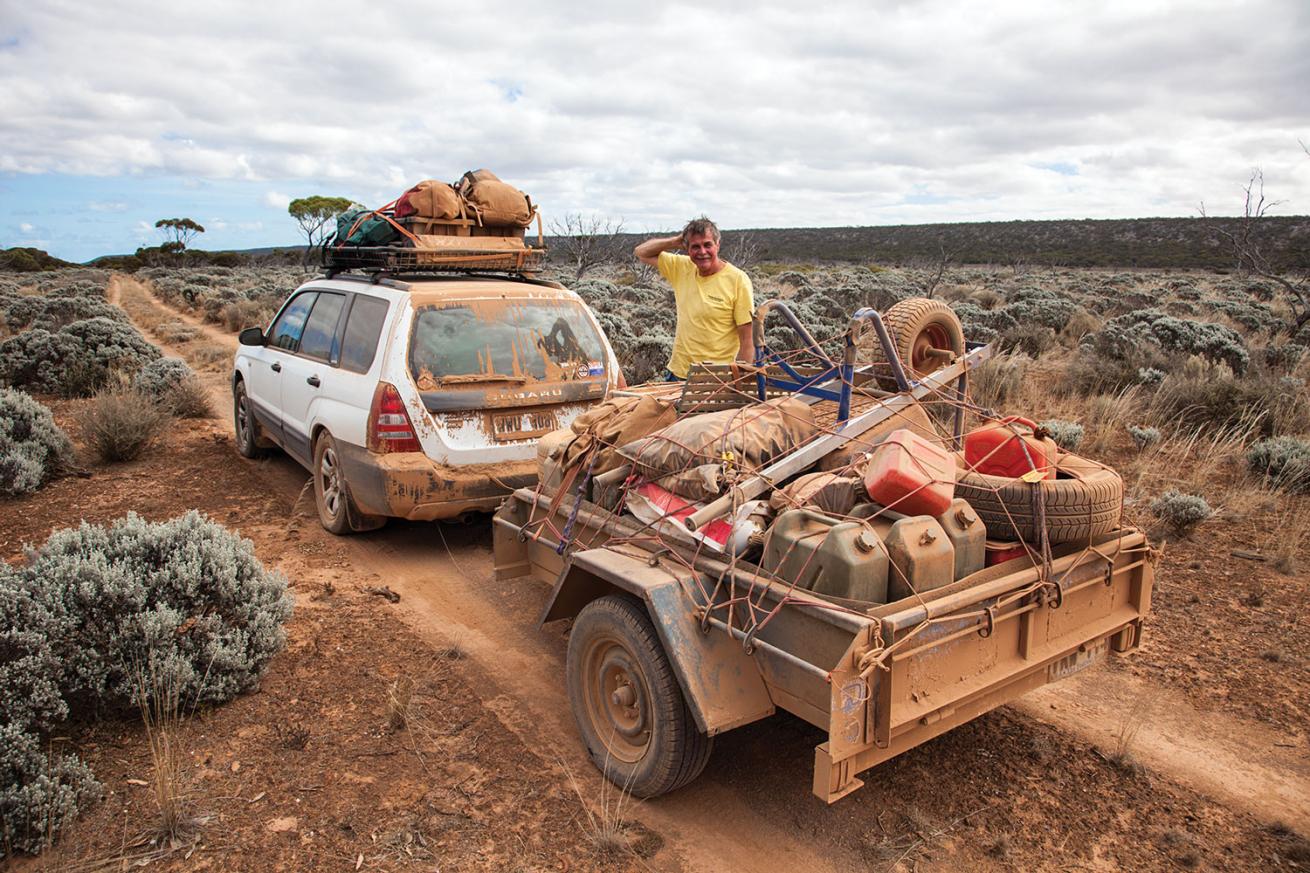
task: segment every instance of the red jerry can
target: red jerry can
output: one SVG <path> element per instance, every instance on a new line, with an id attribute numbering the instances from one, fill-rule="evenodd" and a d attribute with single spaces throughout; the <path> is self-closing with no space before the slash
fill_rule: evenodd
<path id="1" fill-rule="evenodd" d="M 947 511 L 953 498 L 956 468 L 954 456 L 944 448 L 907 429 L 897 429 L 873 450 L 865 472 L 864 484 L 870 498 L 883 506 L 908 516 L 937 516 Z"/>
<path id="2" fill-rule="evenodd" d="M 1058 447 L 1033 421 L 1017 416 L 1009 416 L 998 421 L 986 424 L 969 432 L 964 438 L 964 453 L 966 468 L 978 473 L 1009 478 L 1020 478 L 1035 470 L 1044 474 L 1041 478 L 1055 478 Z"/>

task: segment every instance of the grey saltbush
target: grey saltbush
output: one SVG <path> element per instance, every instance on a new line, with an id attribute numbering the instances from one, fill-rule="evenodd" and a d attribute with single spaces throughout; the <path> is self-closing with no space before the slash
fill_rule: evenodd
<path id="1" fill-rule="evenodd" d="M 60 666 L 49 644 L 53 631 L 53 616 L 23 583 L 18 572 L 8 564 L 0 561 L 0 714 L 5 725 L 13 725 L 25 731 L 48 731 L 67 715 L 67 708 L 59 692 Z"/>
<path id="2" fill-rule="evenodd" d="M 108 527 L 83 523 L 79 528 L 56 531 L 19 571 L 24 582 L 50 614 L 56 631 L 51 647 L 63 666 L 60 685 L 66 700 L 109 709 L 127 709 L 134 700 L 133 666 L 152 662 L 175 673 L 183 699 L 214 703 L 224 701 L 253 687 L 268 661 L 284 644 L 283 625 L 293 608 L 282 575 L 266 570 L 254 555 L 252 544 L 194 511 L 166 522 L 150 523 L 132 514 Z"/>
<path id="3" fill-rule="evenodd" d="M 1162 437 L 1162 433 L 1158 428 L 1147 426 L 1128 425 L 1127 430 L 1138 450 L 1142 451 L 1158 443 Z"/>
<path id="4" fill-rule="evenodd" d="M 0 857 L 13 852 L 38 853 L 77 816 L 79 810 L 99 800 L 103 795 L 103 788 L 85 764 L 73 756 L 48 752 L 40 736 L 17 725 L 0 725 Z"/>
<path id="5" fill-rule="evenodd" d="M 25 388 L 34 392 L 78 396 L 89 395 L 106 382 L 113 371 L 135 373 L 143 364 L 160 356 L 158 348 L 144 339 L 131 325 L 102 316 L 71 323 L 55 332 L 39 329 L 28 330 L 0 342 L 0 384 Z"/>
<path id="6" fill-rule="evenodd" d="M 1289 436 L 1280 436 L 1255 442 L 1247 451 L 1247 460 L 1251 469 L 1266 476 L 1278 487 L 1294 493 L 1310 493 L 1310 440 Z"/>
<path id="7" fill-rule="evenodd" d="M 161 358 L 144 365 L 134 381 L 135 390 L 150 398 L 162 407 L 181 417 L 203 417 L 210 414 L 209 403 L 206 393 L 197 376 L 185 362 L 178 358 Z"/>
<path id="8" fill-rule="evenodd" d="M 1150 503 L 1151 512 L 1176 534 L 1186 535 L 1198 524 L 1213 515 L 1213 510 L 1203 498 L 1197 495 L 1185 494 L 1171 488 Z"/>
<path id="9" fill-rule="evenodd" d="M 49 410 L 24 392 L 3 387 L 0 391 L 0 495 L 14 496 L 33 492 L 50 479 L 66 471 L 73 461 L 73 447 L 65 432 L 56 424 Z"/>
<path id="10" fill-rule="evenodd" d="M 1053 419 L 1040 422 L 1040 427 L 1046 430 L 1059 447 L 1068 451 L 1076 451 L 1084 436 L 1084 427 L 1079 423 Z"/>

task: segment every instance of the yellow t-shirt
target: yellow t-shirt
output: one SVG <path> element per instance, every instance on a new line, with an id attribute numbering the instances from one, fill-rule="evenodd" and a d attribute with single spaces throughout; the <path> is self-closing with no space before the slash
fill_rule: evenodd
<path id="1" fill-rule="evenodd" d="M 692 362 L 730 363 L 736 358 L 739 346 L 736 328 L 750 322 L 753 310 L 753 290 L 750 280 L 743 271 L 729 264 L 711 276 L 701 276 L 690 257 L 663 252 L 658 257 L 658 270 L 674 289 L 677 308 L 677 325 L 675 339 L 668 368 L 674 375 L 684 379 Z"/>

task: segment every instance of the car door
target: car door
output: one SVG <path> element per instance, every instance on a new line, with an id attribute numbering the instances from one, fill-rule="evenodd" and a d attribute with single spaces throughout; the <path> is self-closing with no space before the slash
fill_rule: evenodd
<path id="1" fill-rule="evenodd" d="M 303 291 L 290 297 L 269 329 L 264 347 L 252 350 L 250 368 L 247 374 L 247 392 L 257 419 L 265 434 L 284 446 L 282 399 L 285 366 L 292 358 L 317 295 L 316 291 Z"/>
<path id="2" fill-rule="evenodd" d="M 308 466 L 312 466 L 311 427 L 317 415 L 316 407 L 326 405 L 329 409 L 339 391 L 336 366 L 340 358 L 340 331 L 348 295 L 343 292 L 320 290 L 305 323 L 295 353 L 284 363 L 281 408 L 285 449 Z"/>

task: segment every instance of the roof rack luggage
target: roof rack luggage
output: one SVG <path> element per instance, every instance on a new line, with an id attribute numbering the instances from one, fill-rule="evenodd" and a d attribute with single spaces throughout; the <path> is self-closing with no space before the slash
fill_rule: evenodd
<path id="1" fill-rule="evenodd" d="M 458 188 L 427 180 L 378 210 L 361 210 L 340 216 L 337 232 L 321 246 L 322 262 L 329 277 L 350 270 L 378 273 L 504 273 L 531 275 L 543 270 L 546 254 L 541 216 L 529 198 L 483 169 L 466 175 Z M 459 198 L 458 218 L 453 211 L 424 216 L 405 200 L 425 186 L 446 190 L 443 196 Z M 472 198 L 474 182 L 491 188 L 492 193 L 507 197 L 511 207 L 523 202 L 512 223 Z M 525 225 L 535 218 L 537 226 L 537 246 L 532 246 L 525 238 Z"/>

